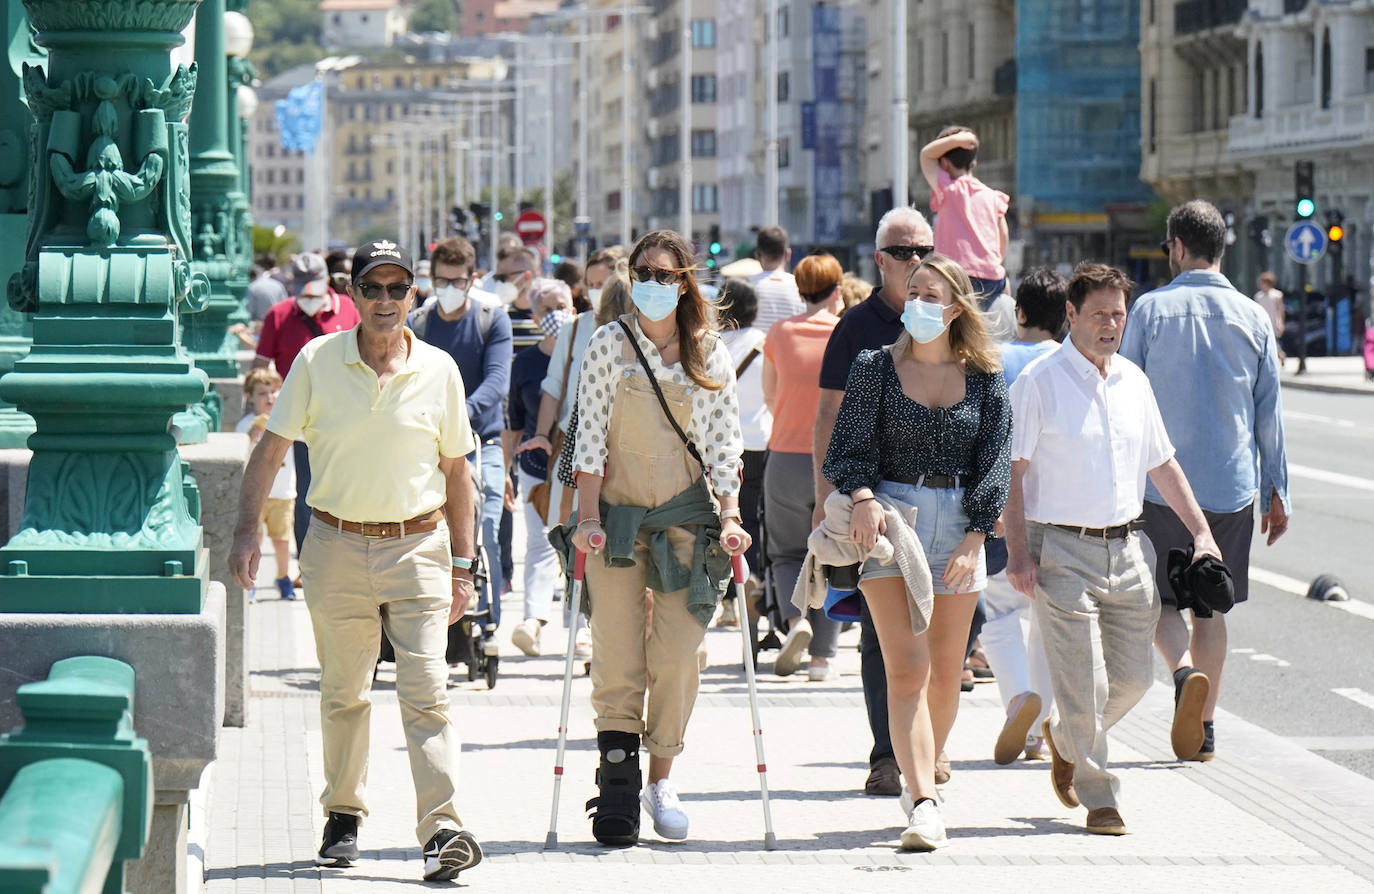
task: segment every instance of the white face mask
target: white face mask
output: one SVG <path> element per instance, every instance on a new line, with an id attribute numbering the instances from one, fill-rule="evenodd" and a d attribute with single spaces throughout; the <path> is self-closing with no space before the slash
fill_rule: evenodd
<path id="1" fill-rule="evenodd" d="M 327 297 L 298 297 L 296 300 L 297 305 L 304 314 L 312 317 L 321 310 L 323 309 L 327 301 Z"/>
<path id="2" fill-rule="evenodd" d="M 587 297 L 594 311 L 599 309 L 603 288 L 589 288 L 587 291 Z"/>
<path id="3" fill-rule="evenodd" d="M 328 288 L 328 284 L 327 280 L 315 280 L 305 284 L 302 289 L 302 295 L 308 297 L 321 297 L 327 295 Z"/>
<path id="4" fill-rule="evenodd" d="M 503 303 L 508 305 L 514 302 L 519 294 L 519 289 L 513 283 L 507 282 L 500 282 L 496 284 L 496 294 Z"/>
<path id="5" fill-rule="evenodd" d="M 452 286 L 447 286 L 436 290 L 436 296 L 440 309 L 446 313 L 452 313 L 463 307 L 467 300 L 468 295 L 467 290 Z"/>

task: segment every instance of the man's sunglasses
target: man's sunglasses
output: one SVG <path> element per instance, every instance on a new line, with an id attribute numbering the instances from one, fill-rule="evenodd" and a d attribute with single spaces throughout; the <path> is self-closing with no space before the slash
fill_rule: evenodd
<path id="1" fill-rule="evenodd" d="M 638 282 L 646 282 L 652 279 L 659 284 L 672 285 L 682 283 L 685 274 L 681 271 L 659 269 L 648 266 L 635 266 L 630 268 L 629 272 L 632 279 Z"/>
<path id="2" fill-rule="evenodd" d="M 365 280 L 361 280 L 354 283 L 354 289 L 365 299 L 371 301 L 386 299 L 396 302 L 401 302 L 405 301 L 412 287 L 413 283 L 394 283 L 387 285 Z"/>
<path id="3" fill-rule="evenodd" d="M 892 245 L 879 249 L 899 262 L 907 262 L 914 256 L 923 260 L 934 251 L 934 245 Z"/>

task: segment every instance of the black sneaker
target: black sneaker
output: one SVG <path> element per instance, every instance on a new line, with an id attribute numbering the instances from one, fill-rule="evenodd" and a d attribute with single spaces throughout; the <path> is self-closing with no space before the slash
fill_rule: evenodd
<path id="1" fill-rule="evenodd" d="M 472 834 L 466 831 L 456 831 L 441 828 L 426 844 L 422 852 L 425 860 L 423 879 L 427 881 L 443 881 L 455 879 L 461 871 L 477 865 L 482 859 L 483 855 L 480 845 Z"/>
<path id="2" fill-rule="evenodd" d="M 1203 744 L 1194 759 L 1198 761 L 1206 762 L 1212 760 L 1215 755 L 1215 745 L 1214 726 L 1213 721 L 1204 721 L 1204 737 Z"/>
<path id="3" fill-rule="evenodd" d="M 323 842 L 315 861 L 317 865 L 332 866 L 348 866 L 359 859 L 360 854 L 357 845 L 358 818 L 353 815 L 335 812 L 330 812 L 324 831 Z"/>

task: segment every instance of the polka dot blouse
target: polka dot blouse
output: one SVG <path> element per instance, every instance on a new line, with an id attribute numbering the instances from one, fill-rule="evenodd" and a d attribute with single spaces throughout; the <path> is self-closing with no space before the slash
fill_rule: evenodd
<path id="1" fill-rule="evenodd" d="M 965 398 L 953 407 L 932 410 L 908 398 L 902 390 L 889 350 L 863 350 L 853 362 L 823 468 L 823 475 L 845 494 L 861 487 L 874 488 L 880 480 L 913 479 L 923 474 L 959 475 L 965 478 L 963 508 L 970 521 L 966 529 L 993 536 L 994 524 L 1004 508 L 1010 485 L 1011 408 L 1003 373 L 967 373 Z"/>
<path id="2" fill-rule="evenodd" d="M 708 337 L 711 346 L 706 363 L 706 377 L 725 384 L 719 391 L 703 388 L 691 380 L 679 362 L 667 367 L 652 343 L 641 333 L 633 316 L 626 320 L 659 383 L 684 385 L 692 407 L 690 418 L 684 430 L 699 451 L 706 466 L 712 489 L 717 496 L 739 495 L 742 445 L 735 374 L 728 349 L 719 337 Z M 626 360 L 622 355 L 626 335 L 618 323 L 613 321 L 595 331 L 585 350 L 577 387 L 577 402 L 569 430 L 575 432 L 575 443 L 565 447 L 565 454 L 571 452 L 571 463 L 560 462 L 560 478 L 567 482 L 570 472 L 603 473 L 608 454 L 606 442 L 617 385 L 622 376 L 642 369 L 632 350 Z"/>

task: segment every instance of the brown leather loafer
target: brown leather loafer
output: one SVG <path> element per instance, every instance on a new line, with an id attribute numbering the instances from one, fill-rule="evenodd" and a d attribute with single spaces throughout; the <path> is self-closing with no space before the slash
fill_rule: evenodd
<path id="1" fill-rule="evenodd" d="M 1104 835 L 1126 835 L 1128 831 L 1117 809 L 1113 807 L 1102 807 L 1093 809 L 1088 812 L 1086 823 L 1086 829 L 1089 833 Z"/>
<path id="2" fill-rule="evenodd" d="M 865 795 L 876 796 L 888 796 L 895 797 L 901 794 L 901 786 L 900 773 L 896 760 L 892 758 L 883 758 L 873 764 L 864 786 Z"/>
<path id="3" fill-rule="evenodd" d="M 1042 733 L 1045 744 L 1050 752 L 1052 785 L 1059 800 L 1065 807 L 1075 808 L 1081 805 L 1073 785 L 1074 765 L 1063 758 L 1055 746 L 1051 733 L 1050 722 L 1047 718 L 1042 724 Z"/>
<path id="4" fill-rule="evenodd" d="M 1203 672 L 1192 670 L 1176 687 L 1175 712 L 1171 729 L 1171 746 L 1178 760 L 1190 760 L 1196 756 L 1204 744 L 1203 710 L 1210 690 L 1210 681 Z"/>
<path id="5" fill-rule="evenodd" d="M 1040 696 L 1033 692 L 1024 692 L 1014 697 L 1008 707 L 1007 718 L 995 744 L 994 760 L 997 765 L 1011 764 L 1026 746 L 1026 738 L 1034 720 L 1041 710 L 1042 702 Z"/>

